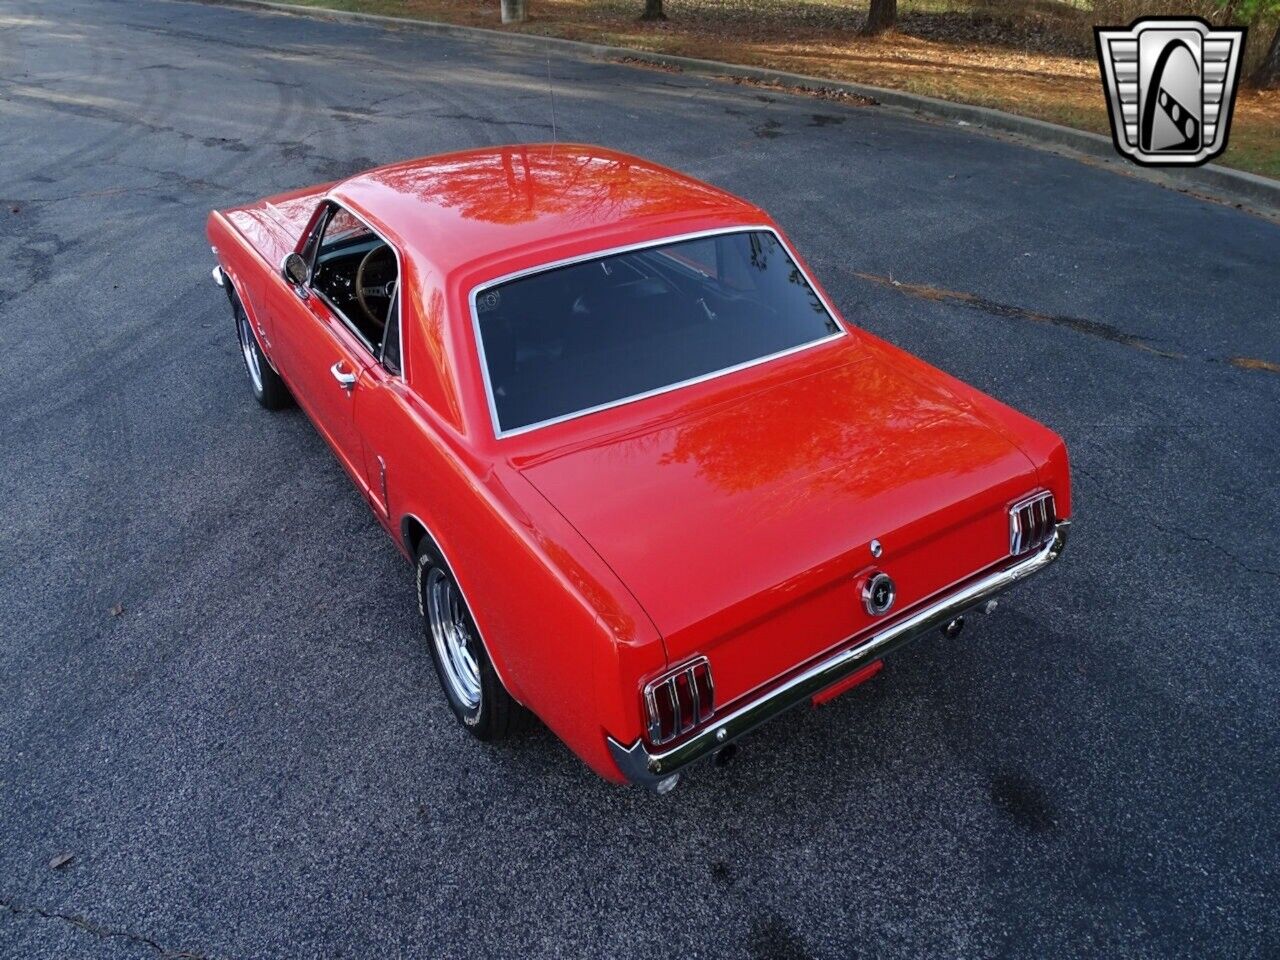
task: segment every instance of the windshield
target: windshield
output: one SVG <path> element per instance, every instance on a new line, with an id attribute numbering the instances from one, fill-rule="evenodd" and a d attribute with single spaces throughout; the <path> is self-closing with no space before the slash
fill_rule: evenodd
<path id="1" fill-rule="evenodd" d="M 475 313 L 491 397 L 501 434 L 594 410 L 768 358 L 837 335 L 841 330 L 772 231 L 756 230 L 699 237 L 580 262 L 525 276 L 480 290 L 475 297 Z"/>

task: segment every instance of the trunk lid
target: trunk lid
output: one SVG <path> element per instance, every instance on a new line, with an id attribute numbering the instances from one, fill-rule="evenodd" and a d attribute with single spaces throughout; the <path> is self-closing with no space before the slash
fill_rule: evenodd
<path id="1" fill-rule="evenodd" d="M 1002 432 L 971 409 L 942 376 L 921 365 L 899 363 L 879 350 L 851 356 L 837 351 L 831 365 L 712 405 L 621 435 L 598 439 L 525 465 L 522 473 L 563 513 L 629 587 L 663 636 L 671 664 L 702 653 L 711 659 L 718 708 L 871 626 L 890 618 L 1008 554 L 1007 506 L 1037 483 L 1034 465 Z M 874 569 L 888 573 L 897 583 L 898 598 L 887 616 L 871 618 L 861 603 L 861 582 Z M 884 554 L 873 559 L 871 540 L 880 540 Z"/>

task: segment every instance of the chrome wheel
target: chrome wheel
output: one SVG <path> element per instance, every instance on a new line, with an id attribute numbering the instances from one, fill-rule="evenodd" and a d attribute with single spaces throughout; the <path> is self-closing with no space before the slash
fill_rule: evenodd
<path id="1" fill-rule="evenodd" d="M 437 566 L 429 570 L 423 590 L 426 612 L 437 657 L 450 692 L 467 710 L 475 710 L 481 703 L 480 672 L 475 653 L 477 641 L 474 636 L 462 597 L 450 578 Z"/>
<path id="2" fill-rule="evenodd" d="M 259 363 L 257 347 L 247 314 L 242 309 L 237 312 L 237 330 L 246 367 L 251 379 L 255 392 L 263 393 L 263 381 Z"/>

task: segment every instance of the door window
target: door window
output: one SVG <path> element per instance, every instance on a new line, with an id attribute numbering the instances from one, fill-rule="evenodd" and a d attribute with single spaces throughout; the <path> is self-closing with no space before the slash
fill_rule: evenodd
<path id="1" fill-rule="evenodd" d="M 317 246 L 311 286 L 368 348 L 375 357 L 382 357 L 388 330 L 393 327 L 393 305 L 398 308 L 399 271 L 397 257 L 393 248 L 361 220 L 342 207 L 335 207 L 324 225 Z M 396 360 L 398 366 L 398 329 Z"/>

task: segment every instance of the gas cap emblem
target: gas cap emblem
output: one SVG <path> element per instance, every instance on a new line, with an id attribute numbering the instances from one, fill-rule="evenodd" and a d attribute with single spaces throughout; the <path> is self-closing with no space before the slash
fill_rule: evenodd
<path id="1" fill-rule="evenodd" d="M 886 574 L 882 572 L 875 572 L 865 581 L 862 590 L 862 596 L 865 608 L 870 615 L 877 616 L 887 613 L 892 607 L 896 598 L 896 587 L 893 580 Z"/>

